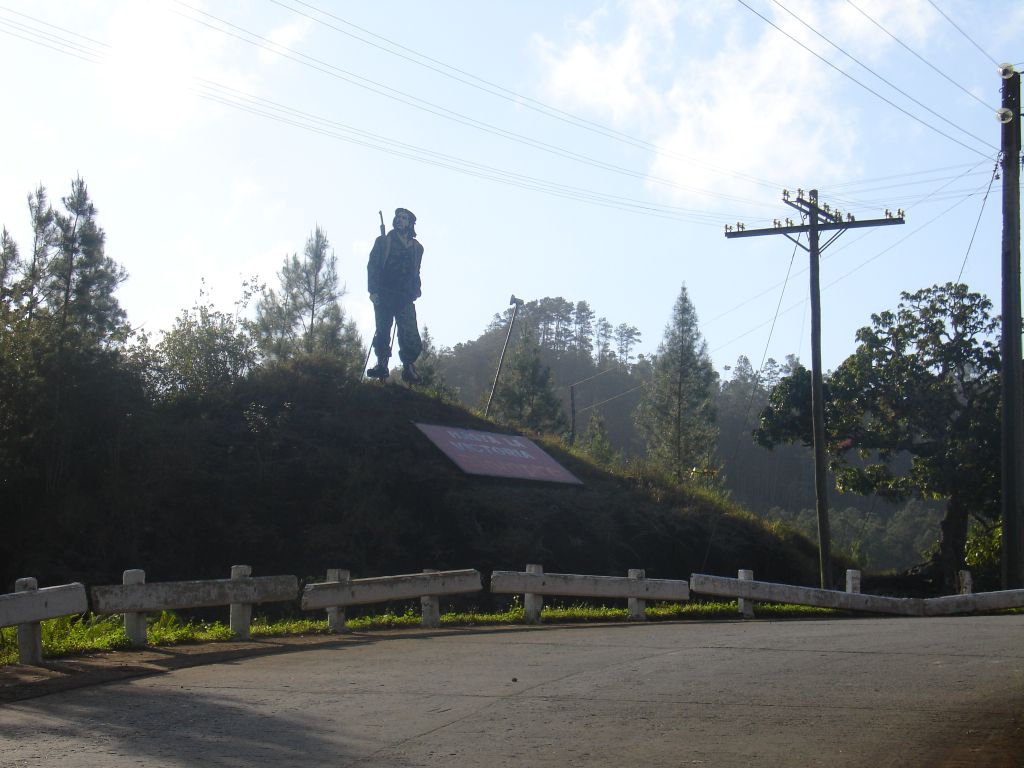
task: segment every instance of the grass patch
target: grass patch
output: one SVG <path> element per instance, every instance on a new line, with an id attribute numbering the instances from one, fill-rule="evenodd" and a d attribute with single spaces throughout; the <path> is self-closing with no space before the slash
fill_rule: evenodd
<path id="1" fill-rule="evenodd" d="M 64 617 L 41 622 L 44 657 L 56 658 L 98 651 L 112 651 L 130 647 L 121 616 L 87 615 Z M 166 611 L 148 621 L 147 639 L 150 646 L 166 646 L 189 643 L 208 643 L 235 639 L 234 633 L 224 623 L 183 620 L 174 612 Z M 717 620 L 738 618 L 737 602 L 661 603 L 647 605 L 645 614 L 648 620 Z M 568 605 L 548 605 L 542 609 L 541 620 L 546 623 L 627 621 L 627 608 L 605 607 L 579 603 Z M 522 624 L 524 620 L 523 606 L 515 600 L 507 611 L 486 613 L 474 611 L 443 613 L 440 618 L 442 626 L 493 626 Z M 253 637 L 293 636 L 329 633 L 327 620 L 293 619 L 270 622 L 265 618 L 257 617 L 250 628 Z M 349 619 L 345 626 L 354 632 L 418 627 L 422 618 L 411 607 L 403 613 L 388 613 Z M 836 610 L 803 606 L 757 603 L 754 609 L 757 617 L 801 619 L 844 615 Z M 18 660 L 16 627 L 0 628 L 0 665 L 16 664 Z"/>
<path id="2" fill-rule="evenodd" d="M 265 617 L 256 617 L 250 628 L 251 637 L 293 636 L 302 635 L 329 634 L 329 628 L 327 620 L 297 619 L 282 620 L 269 623 Z"/>
<path id="3" fill-rule="evenodd" d="M 170 611 L 163 611 L 158 618 L 149 622 L 147 626 L 147 641 L 149 645 L 158 646 L 166 646 L 178 644 L 212 642 L 234 639 L 234 634 L 227 625 L 217 622 L 208 623 L 192 621 L 183 622 L 176 614 Z"/>
<path id="4" fill-rule="evenodd" d="M 129 641 L 123 627 L 121 616 L 102 616 L 87 614 L 61 617 L 42 622 L 41 633 L 44 656 L 51 658 L 70 656 L 93 651 L 110 651 L 129 647 Z M 0 628 L 0 666 L 18 663 L 17 627 Z"/>

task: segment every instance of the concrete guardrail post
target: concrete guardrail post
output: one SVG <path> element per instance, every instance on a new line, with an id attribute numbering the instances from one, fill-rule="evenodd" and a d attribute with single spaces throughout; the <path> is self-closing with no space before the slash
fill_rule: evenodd
<path id="1" fill-rule="evenodd" d="M 38 666 L 42 664 L 43 657 L 40 622 L 29 623 L 17 625 L 17 638 L 19 653 L 19 663 L 26 665 Z M 26 577 L 15 580 L 15 592 L 26 592 L 38 590 L 38 583 L 35 577 Z"/>
<path id="2" fill-rule="evenodd" d="M 250 640 L 252 612 L 252 604 L 230 603 L 229 620 L 230 628 L 235 635 L 241 639 Z M 234 565 L 231 569 L 231 580 L 241 580 L 251 577 L 253 567 L 246 565 Z"/>
<path id="3" fill-rule="evenodd" d="M 853 594 L 860 594 L 861 590 L 861 571 L 853 569 L 848 569 L 846 572 L 846 592 Z"/>
<path id="4" fill-rule="evenodd" d="M 423 595 L 420 597 L 421 605 L 421 626 L 427 628 L 436 628 L 440 626 L 440 598 L 436 595 Z M 438 573 L 437 569 L 423 569 L 424 574 Z"/>
<path id="5" fill-rule="evenodd" d="M 541 621 L 541 613 L 543 605 L 543 596 L 527 592 L 524 595 L 524 622 L 527 624 L 539 624 Z M 543 574 L 543 569 L 542 565 L 536 564 L 528 564 L 526 567 L 526 572 L 532 574 Z"/>
<path id="6" fill-rule="evenodd" d="M 646 616 L 645 611 L 646 605 L 646 601 L 638 598 L 627 598 L 628 605 L 629 617 L 630 621 L 646 621 Z M 631 579 L 645 579 L 645 569 L 628 569 L 628 577 Z"/>
<path id="7" fill-rule="evenodd" d="M 754 619 L 753 602 L 743 598 L 737 598 L 738 609 L 741 616 L 746 619 Z M 753 581 L 753 571 L 748 569 L 740 569 L 738 572 L 738 580 Z"/>
<path id="8" fill-rule="evenodd" d="M 966 570 L 962 570 L 958 572 L 959 594 L 968 595 L 973 593 L 973 579 L 970 571 Z"/>
<path id="9" fill-rule="evenodd" d="M 350 631 L 346 626 L 346 616 L 344 608 L 334 607 L 329 607 L 326 609 L 329 632 L 333 634 L 347 633 Z M 343 569 L 327 569 L 327 582 L 337 582 L 341 584 L 347 584 L 351 582 L 351 575 L 349 570 Z"/>
<path id="10" fill-rule="evenodd" d="M 138 612 L 127 612 L 123 614 L 125 632 L 129 639 L 131 647 L 136 648 L 147 647 L 147 631 L 146 614 Z M 123 572 L 122 583 L 124 586 L 145 584 L 145 571 L 140 569 L 130 569 Z"/>

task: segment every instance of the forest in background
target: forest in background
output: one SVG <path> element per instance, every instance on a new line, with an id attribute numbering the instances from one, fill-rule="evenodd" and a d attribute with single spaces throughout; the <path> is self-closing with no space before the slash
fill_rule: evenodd
<path id="1" fill-rule="evenodd" d="M 96 545 L 118 551 L 148 518 L 134 502 L 153 498 L 128 480 L 141 463 L 161 454 L 153 445 L 187 442 L 204 431 L 216 442 L 224 414 L 237 410 L 257 467 L 282 447 L 273 438 L 291 419 L 288 395 L 239 401 L 249 387 L 287 387 L 287 373 L 330 377 L 337 387 L 361 380 L 366 347 L 344 311 L 335 260 L 326 233 L 315 228 L 301 252 L 285 257 L 275 284 L 247 281 L 230 312 L 211 305 L 202 294 L 158 340 L 134 331 L 115 297 L 127 275 L 104 251 L 105 237 L 84 181 L 76 179 L 57 207 L 41 187 L 28 196 L 33 240 L 18 245 L 4 229 L 0 253 L 0 464 L 7 509 L 7 561 L 16 562 L 15 542 L 24 542 L 41 516 L 70 538 L 61 545 L 71 552 L 75 532 L 100 520 L 115 523 L 111 541 Z M 549 297 L 508 308 L 474 339 L 438 351 L 423 328 L 427 349 L 420 365 L 424 393 L 481 412 L 489 399 L 513 312 L 517 318 L 488 415 L 510 428 L 557 436 L 575 450 L 608 467 L 722 495 L 761 517 L 814 534 L 812 461 L 805 440 L 806 372 L 797 359 L 769 360 L 758 370 L 742 356 L 722 381 L 711 364 L 684 284 L 654 355 L 639 355 L 639 331 L 625 321 L 611 322 L 582 300 Z M 998 521 L 993 505 L 991 456 L 984 449 L 964 454 L 964 446 L 991 447 L 992 390 L 999 364 L 992 359 L 990 305 L 961 286 L 945 286 L 906 296 L 908 306 L 870 318 L 850 359 L 831 375 L 830 420 L 846 431 L 829 435 L 837 484 L 850 491 L 830 497 L 833 544 L 868 570 L 908 569 L 933 557 L 941 539 L 953 543 L 974 567 L 992 568 L 998 553 Z M 191 470 L 207 484 L 191 503 L 208 508 L 223 500 L 226 480 L 194 460 Z M 969 487 L 974 496 L 959 497 L 939 481 L 944 474 Z M 868 403 L 862 395 L 867 386 L 888 398 Z M 893 351 L 882 366 L 872 355 L 879 350 Z M 927 351 L 928 361 L 914 363 L 914 349 Z"/>
<path id="2" fill-rule="evenodd" d="M 593 311 L 588 302 L 549 297 L 525 303 L 517 312 L 505 364 L 513 367 L 518 357 L 536 355 L 549 374 L 550 389 L 567 421 L 549 425 L 604 462 L 623 465 L 644 460 L 647 446 L 635 419 L 645 391 L 654 378 L 654 361 L 634 351 L 641 339 L 638 330 L 626 323 L 613 324 Z M 703 441 L 703 455 L 696 456 L 689 480 L 721 492 L 765 520 L 790 524 L 814 540 L 817 534 L 812 451 L 805 445 L 779 445 L 770 450 L 756 443 L 753 434 L 773 388 L 800 364 L 792 355 L 781 363 L 769 358 L 759 371 L 743 356 L 729 370 L 729 379 L 717 380 L 708 390 L 715 429 Z M 833 544 L 865 568 L 877 571 L 909 569 L 925 561 L 937 544 L 943 507 L 940 500 L 907 499 L 895 500 L 874 494 L 866 496 L 836 491 L 834 482 L 828 483 Z M 465 407 L 483 409 L 490 394 L 513 312 L 512 307 L 494 319 L 478 338 L 433 352 L 440 375 Z M 573 398 L 575 402 L 575 431 L 571 427 Z"/>

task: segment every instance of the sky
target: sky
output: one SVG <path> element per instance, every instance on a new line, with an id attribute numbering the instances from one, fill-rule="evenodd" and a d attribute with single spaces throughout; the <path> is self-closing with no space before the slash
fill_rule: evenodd
<path id="1" fill-rule="evenodd" d="M 782 235 L 725 239 L 725 226 L 765 227 L 798 214 L 783 201 L 783 191 L 819 189 L 819 200 L 865 221 L 904 209 L 906 224 L 847 230 L 821 254 L 823 366 L 831 371 L 856 348 L 855 334 L 877 312 L 896 308 L 901 294 L 960 279 L 1000 305 L 1001 181 L 994 176 L 1000 143 L 1001 62 L 1024 69 L 1024 4 L 1016 0 L 640 0 L 629 2 L 331 2 L 323 0 L 0 0 L 0 220 L 24 251 L 30 246 L 27 195 L 42 184 L 57 205 L 77 176 L 85 180 L 107 236 L 106 252 L 130 274 L 117 294 L 131 324 L 157 337 L 198 300 L 232 312 L 249 279 L 274 287 L 282 264 L 319 225 L 330 240 L 346 292 L 342 307 L 370 343 L 373 311 L 366 293 L 366 261 L 383 214 L 389 228 L 395 207 L 413 210 L 424 253 L 419 319 L 440 348 L 474 339 L 516 298 L 586 300 L 599 317 L 640 329 L 639 353 L 655 353 L 684 284 L 716 368 L 725 376 L 741 354 L 755 365 L 792 354 L 810 364 L 809 254 Z"/>

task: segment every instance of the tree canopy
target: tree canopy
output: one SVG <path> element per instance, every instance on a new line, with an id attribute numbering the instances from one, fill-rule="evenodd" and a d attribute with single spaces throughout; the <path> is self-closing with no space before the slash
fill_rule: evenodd
<path id="1" fill-rule="evenodd" d="M 948 503 L 942 523 L 938 563 L 947 588 L 955 585 L 956 571 L 962 567 L 970 514 L 992 523 L 999 515 L 999 356 L 995 335 L 998 319 L 990 316 L 991 301 L 962 284 L 949 283 L 902 295 L 898 309 L 872 315 L 872 324 L 857 331 L 858 347 L 826 381 L 826 428 L 838 488 L 863 494 L 874 492 L 894 498 L 943 498 Z M 756 438 L 765 446 L 794 441 L 810 442 L 810 373 L 800 366 L 779 383 L 762 415 Z M 909 465 L 898 460 L 909 454 Z"/>

